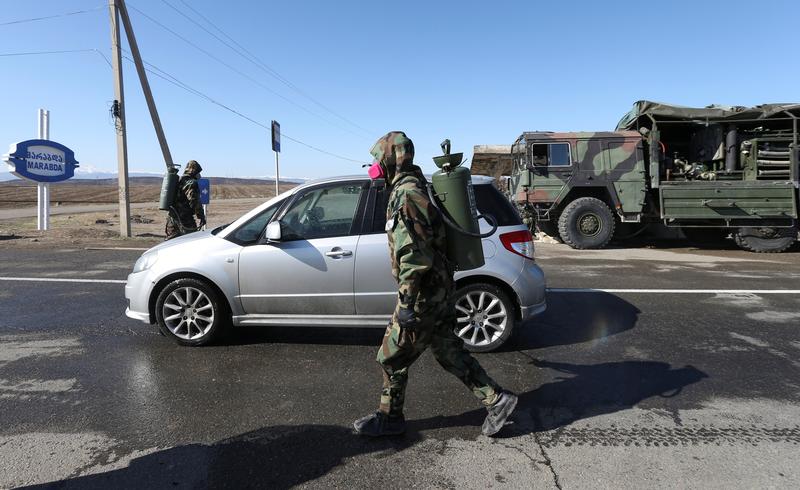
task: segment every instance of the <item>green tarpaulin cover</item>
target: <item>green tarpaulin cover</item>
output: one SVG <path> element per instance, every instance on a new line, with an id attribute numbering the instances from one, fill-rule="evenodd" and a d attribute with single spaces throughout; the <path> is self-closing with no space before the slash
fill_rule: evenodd
<path id="1" fill-rule="evenodd" d="M 651 116 L 657 120 L 666 119 L 711 120 L 764 119 L 781 115 L 785 111 L 791 111 L 795 116 L 800 116 L 800 103 L 775 103 L 758 105 L 753 107 L 713 105 L 703 108 L 694 108 L 643 100 L 635 103 L 632 109 L 618 123 L 616 130 L 636 130 L 639 117 L 646 115 Z"/>

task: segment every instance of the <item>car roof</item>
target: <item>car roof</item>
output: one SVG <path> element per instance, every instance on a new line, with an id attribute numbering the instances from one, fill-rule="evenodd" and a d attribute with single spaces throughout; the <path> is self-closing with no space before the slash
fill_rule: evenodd
<path id="1" fill-rule="evenodd" d="M 345 175 L 341 176 L 324 177 L 310 180 L 294 188 L 295 192 L 308 187 L 320 184 L 344 181 L 353 181 L 351 180 L 365 181 L 369 179 L 369 177 L 364 175 Z M 471 178 L 473 185 L 482 185 L 494 183 L 494 177 L 483 175 L 472 175 Z M 431 178 L 431 174 L 425 174 L 425 176 L 430 182 Z"/>
<path id="2" fill-rule="evenodd" d="M 218 236 L 225 237 L 240 224 L 248 220 L 281 198 L 285 198 L 312 186 L 322 184 L 335 182 L 358 181 L 367 181 L 370 177 L 363 175 L 346 175 L 321 178 L 310 180 L 291 189 L 286 191 L 281 194 L 270 199 L 241 216 L 220 232 Z M 473 185 L 484 185 L 491 184 L 496 180 L 492 177 L 483 175 L 473 175 L 471 178 Z M 431 175 L 426 175 L 426 178 L 430 179 Z"/>

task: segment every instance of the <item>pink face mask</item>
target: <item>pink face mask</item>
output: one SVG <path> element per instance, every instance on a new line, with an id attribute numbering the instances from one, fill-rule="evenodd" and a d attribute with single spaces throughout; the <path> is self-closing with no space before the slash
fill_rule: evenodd
<path id="1" fill-rule="evenodd" d="M 383 168 L 380 163 L 376 161 L 369 167 L 368 172 L 369 177 L 373 180 L 380 179 L 385 177 L 385 173 Z"/>

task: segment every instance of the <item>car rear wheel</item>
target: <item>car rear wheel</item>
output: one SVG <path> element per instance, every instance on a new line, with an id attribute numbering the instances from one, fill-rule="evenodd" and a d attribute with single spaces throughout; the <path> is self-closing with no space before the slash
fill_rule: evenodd
<path id="1" fill-rule="evenodd" d="M 483 283 L 474 283 L 459 289 L 456 293 L 456 335 L 464 340 L 466 349 L 473 352 L 486 352 L 494 350 L 501 346 L 512 334 L 516 321 L 514 304 L 500 288 L 491 284 Z"/>
<path id="2" fill-rule="evenodd" d="M 169 283 L 160 293 L 157 299 L 155 311 L 158 325 L 162 333 L 182 345 L 193 346 L 207 345 L 217 337 L 229 318 L 227 308 L 217 292 L 205 282 L 194 278 L 182 278 Z"/>

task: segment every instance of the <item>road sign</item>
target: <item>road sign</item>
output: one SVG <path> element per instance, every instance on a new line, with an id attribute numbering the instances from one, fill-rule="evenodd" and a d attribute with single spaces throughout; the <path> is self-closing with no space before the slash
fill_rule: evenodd
<path id="1" fill-rule="evenodd" d="M 11 168 L 10 172 L 18 177 L 38 182 L 50 183 L 63 181 L 73 177 L 75 168 L 79 166 L 73 151 L 61 144 L 44 139 L 33 139 L 24 141 L 11 145 L 9 153 L 2 158 Z"/>
<path id="2" fill-rule="evenodd" d="M 197 180 L 199 189 L 200 197 L 200 203 L 207 206 L 210 202 L 210 184 L 209 179 L 205 178 L 201 178 Z"/>
<path id="3" fill-rule="evenodd" d="M 277 121 L 273 120 L 272 123 L 272 148 L 274 152 L 280 152 L 280 125 Z"/>

